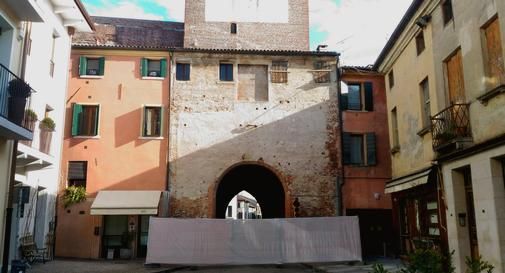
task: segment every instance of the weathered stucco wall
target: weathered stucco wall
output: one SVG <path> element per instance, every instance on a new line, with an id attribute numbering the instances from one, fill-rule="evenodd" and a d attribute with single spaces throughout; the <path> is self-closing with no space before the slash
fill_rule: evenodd
<path id="1" fill-rule="evenodd" d="M 193 0 L 186 1 L 184 46 L 198 48 L 268 49 L 287 50 L 309 50 L 309 19 L 308 0 L 288 0 L 288 10 L 276 8 L 274 13 L 279 13 L 278 18 L 272 18 L 271 12 L 266 13 L 260 12 L 254 17 L 255 9 L 246 5 L 239 11 L 232 11 L 231 1 L 226 1 L 216 6 L 218 1 Z M 237 23 L 237 34 L 230 33 L 231 22 Z M 214 18 L 217 16 L 210 16 L 206 19 L 206 12 L 211 15 L 220 14 L 222 18 Z M 260 5 L 271 5 L 277 8 L 278 4 L 270 4 L 266 1 Z M 280 18 L 288 18 L 287 22 L 278 22 Z M 206 1 L 213 5 L 206 8 Z M 220 12 L 213 12 L 218 8 Z"/>
<path id="2" fill-rule="evenodd" d="M 336 189 L 337 177 L 340 173 L 340 137 L 339 133 L 337 87 L 335 76 L 335 58 L 325 58 L 333 63 L 331 83 L 315 84 L 311 71 L 316 57 L 280 57 L 240 55 L 224 55 L 196 53 L 175 53 L 173 62 L 191 62 L 191 81 L 176 81 L 174 74 L 171 90 L 169 169 L 170 201 L 171 217 L 213 217 L 216 187 L 223 172 L 233 165 L 242 162 L 258 162 L 274 170 L 284 184 L 286 191 L 286 216 L 291 216 L 291 201 L 298 197 L 300 204 L 300 216 L 336 216 Z M 256 102 L 237 100 L 237 64 L 267 65 L 270 69 L 273 59 L 289 61 L 288 83 L 268 83 L 268 101 Z M 224 60 L 234 63 L 234 82 L 219 82 L 219 63 Z"/>

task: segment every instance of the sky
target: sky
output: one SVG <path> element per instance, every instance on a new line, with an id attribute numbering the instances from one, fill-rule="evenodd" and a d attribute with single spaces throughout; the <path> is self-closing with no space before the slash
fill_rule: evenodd
<path id="1" fill-rule="evenodd" d="M 340 52 L 343 65 L 356 65 L 365 66 L 374 62 L 410 4 L 413 0 L 309 0 L 310 20 L 310 35 L 311 49 L 315 50 L 318 45 L 328 45 L 328 50 Z M 82 0 L 91 15 L 144 19 L 177 21 L 184 22 L 184 0 Z"/>

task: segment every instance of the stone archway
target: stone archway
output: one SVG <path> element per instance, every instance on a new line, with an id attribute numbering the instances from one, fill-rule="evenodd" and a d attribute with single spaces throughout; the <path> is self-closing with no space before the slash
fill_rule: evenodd
<path id="1" fill-rule="evenodd" d="M 255 197 L 261 207 L 263 218 L 286 218 L 286 212 L 285 205 L 286 197 L 285 190 L 281 181 L 277 174 L 265 166 L 251 163 L 252 164 L 242 164 L 232 167 L 224 174 L 218 182 L 215 198 L 215 218 L 225 218 L 225 211 L 230 200 L 237 194 L 243 190 L 247 191 Z"/>

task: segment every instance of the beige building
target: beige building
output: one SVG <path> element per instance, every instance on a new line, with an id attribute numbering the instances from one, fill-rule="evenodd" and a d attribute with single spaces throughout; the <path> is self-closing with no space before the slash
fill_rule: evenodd
<path id="1" fill-rule="evenodd" d="M 505 90 L 504 48 L 505 44 L 505 2 L 489 0 L 483 1 L 447 1 L 414 1 L 375 64 L 378 69 L 385 74 L 388 91 L 388 103 L 391 138 L 392 143 L 393 179 L 386 187 L 386 191 L 392 192 L 400 217 L 400 231 L 403 245 L 408 249 L 408 242 L 418 239 L 429 239 L 437 243 L 437 235 L 443 243 L 443 235 L 447 233 L 447 250 L 455 250 L 454 261 L 458 272 L 465 272 L 464 258 L 481 256 L 495 266 L 496 272 L 503 272 L 505 265 L 505 189 L 504 179 L 505 159 L 505 98 L 502 94 Z M 425 199 L 421 193 L 425 193 L 433 199 Z M 412 218 L 420 220 L 412 224 Z"/>

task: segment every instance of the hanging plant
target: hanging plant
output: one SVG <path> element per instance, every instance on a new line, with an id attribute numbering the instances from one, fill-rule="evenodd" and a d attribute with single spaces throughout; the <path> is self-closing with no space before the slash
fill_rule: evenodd
<path id="1" fill-rule="evenodd" d="M 85 187 L 81 186 L 71 186 L 64 190 L 66 191 L 64 192 L 63 199 L 64 207 L 66 208 L 72 205 L 82 202 L 86 200 L 86 191 Z"/>

